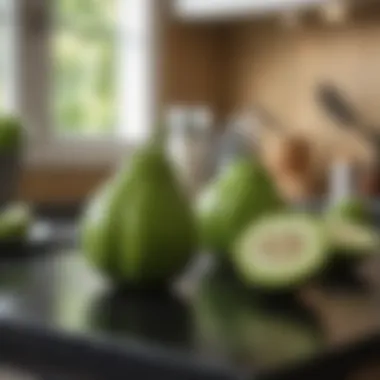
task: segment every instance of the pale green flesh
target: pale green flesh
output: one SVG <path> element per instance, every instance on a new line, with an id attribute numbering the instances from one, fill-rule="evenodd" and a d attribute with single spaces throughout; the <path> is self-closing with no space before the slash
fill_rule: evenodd
<path id="1" fill-rule="evenodd" d="M 365 253 L 367 251 L 376 251 L 379 247 L 379 234 L 376 230 L 369 227 L 360 225 L 355 223 L 347 222 L 339 222 L 330 228 L 330 232 L 332 239 L 334 243 L 337 247 L 346 248 L 351 252 L 357 252 L 358 254 L 361 252 Z"/>
<path id="2" fill-rule="evenodd" d="M 271 219 L 252 228 L 252 230 L 247 232 L 239 249 L 237 262 L 240 269 L 248 281 L 268 286 L 291 283 L 305 277 L 323 264 L 326 250 L 325 241 L 322 231 L 317 224 L 304 218 L 292 217 L 288 217 Z"/>
<path id="3" fill-rule="evenodd" d="M 12 204 L 0 213 L 0 239 L 4 239 L 23 238 L 27 234 L 29 226 L 31 222 L 32 217 L 31 212 L 28 206 L 20 203 L 21 204 Z"/>

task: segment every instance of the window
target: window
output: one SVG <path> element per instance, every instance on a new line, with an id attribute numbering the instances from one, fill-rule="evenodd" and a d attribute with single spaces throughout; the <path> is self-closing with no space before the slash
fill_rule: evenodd
<path id="1" fill-rule="evenodd" d="M 155 0 L 50 0 L 29 1 L 23 0 L 25 17 L 32 21 L 26 26 L 21 47 L 26 65 L 22 82 L 24 102 L 23 109 L 28 126 L 32 131 L 29 155 L 32 161 L 73 163 L 111 161 L 125 153 L 126 147 L 144 140 L 154 122 L 154 66 L 156 58 L 153 54 L 154 36 L 154 9 Z M 33 24 L 33 18 L 39 21 Z"/>
<path id="2" fill-rule="evenodd" d="M 12 112 L 16 111 L 16 72 L 17 66 L 15 65 L 16 59 L 16 39 L 17 35 L 16 30 L 16 7 L 15 9 L 16 3 L 12 0 L 0 0 L 0 112 Z"/>
<path id="3" fill-rule="evenodd" d="M 60 0 L 55 3 L 54 16 L 54 28 L 52 41 L 53 65 L 53 110 L 55 131 L 59 134 L 92 135 L 114 135 L 116 127 L 117 95 L 116 93 L 118 48 L 122 47 L 118 40 L 118 31 L 116 27 L 117 1 L 113 0 L 102 1 L 90 0 L 71 1 L 67 0 Z"/>

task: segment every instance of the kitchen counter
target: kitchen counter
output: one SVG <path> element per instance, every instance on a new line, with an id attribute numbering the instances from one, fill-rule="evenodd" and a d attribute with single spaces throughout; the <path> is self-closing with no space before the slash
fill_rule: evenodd
<path id="1" fill-rule="evenodd" d="M 226 285 L 230 279 L 223 269 L 216 268 L 203 255 L 195 264 L 202 269 L 189 272 L 197 274 L 184 276 L 171 290 L 158 289 L 141 291 L 116 289 L 88 266 L 77 248 L 75 223 L 68 217 L 56 219 L 49 217 L 48 223 L 50 233 L 31 243 L 22 253 L 1 251 L 4 257 L 0 261 L 0 363 L 26 369 L 34 373 L 53 376 L 58 372 L 63 379 L 116 379 L 120 378 L 141 379 L 246 379 L 273 380 L 298 379 L 301 375 L 308 379 L 348 379 L 347 374 L 364 369 L 380 359 L 380 306 L 377 295 L 380 288 L 376 275 L 380 266 L 378 259 L 363 267 L 367 284 L 363 287 L 355 283 L 313 284 L 301 290 L 294 299 L 280 298 L 275 301 L 276 307 L 261 305 L 266 314 L 274 317 L 270 324 L 264 324 L 267 339 L 260 339 L 255 331 L 254 346 L 240 346 L 240 351 L 232 353 L 227 332 L 223 326 L 224 335 L 212 330 L 218 325 L 218 317 L 228 313 L 228 307 L 214 317 L 194 301 L 194 286 L 202 276 L 226 276 Z M 244 320 L 249 330 L 258 324 L 242 300 L 236 307 L 242 307 Z M 307 349 L 298 349 L 294 355 L 287 354 L 297 342 L 307 341 Z M 283 343 L 284 334 L 288 340 Z"/>

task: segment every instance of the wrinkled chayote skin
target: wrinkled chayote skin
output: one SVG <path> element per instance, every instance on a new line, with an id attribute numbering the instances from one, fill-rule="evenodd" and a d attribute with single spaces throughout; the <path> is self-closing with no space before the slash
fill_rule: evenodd
<path id="1" fill-rule="evenodd" d="M 114 279 L 121 282 L 136 285 L 152 282 L 166 282 L 182 269 L 195 249 L 196 235 L 192 212 L 188 202 L 177 182 L 162 148 L 154 145 L 148 145 L 134 155 L 126 168 L 120 170 L 116 177 L 106 184 L 89 204 L 83 223 L 83 245 L 87 256 L 93 264 L 104 271 Z"/>
<path id="2" fill-rule="evenodd" d="M 250 223 L 266 214 L 282 209 L 284 206 L 271 179 L 266 171 L 260 164 L 249 159 L 244 158 L 238 160 L 234 163 L 213 182 L 205 190 L 198 200 L 197 209 L 197 213 L 200 230 L 201 242 L 203 246 L 214 251 L 225 253 L 230 252 L 235 240 Z"/>

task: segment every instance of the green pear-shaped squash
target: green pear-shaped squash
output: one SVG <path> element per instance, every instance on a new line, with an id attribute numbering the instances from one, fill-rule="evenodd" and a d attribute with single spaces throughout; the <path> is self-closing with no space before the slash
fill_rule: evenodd
<path id="1" fill-rule="evenodd" d="M 116 246 L 114 238 L 114 234 L 116 231 L 112 229 L 112 214 L 111 209 L 116 188 L 116 181 L 110 181 L 99 190 L 95 194 L 88 204 L 84 216 L 82 224 L 82 243 L 86 257 L 91 264 L 115 278 L 119 276 L 118 267 L 114 262 L 114 258 L 116 258 Z"/>
<path id="2" fill-rule="evenodd" d="M 204 247 L 224 254 L 230 252 L 237 237 L 248 225 L 264 215 L 274 212 L 283 208 L 283 203 L 270 177 L 260 163 L 244 158 L 233 163 L 213 182 L 209 185 L 201 195 L 197 204 L 197 213 L 201 242 Z"/>
<path id="3" fill-rule="evenodd" d="M 195 248 L 196 234 L 192 212 L 186 197 L 177 183 L 175 176 L 163 150 L 158 144 L 150 143 L 135 154 L 131 159 L 126 168 L 122 168 L 112 180 L 104 186 L 90 203 L 83 220 L 83 247 L 90 261 L 115 281 L 128 285 L 135 286 L 166 283 L 184 267 Z"/>

